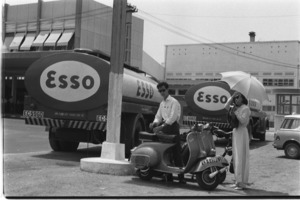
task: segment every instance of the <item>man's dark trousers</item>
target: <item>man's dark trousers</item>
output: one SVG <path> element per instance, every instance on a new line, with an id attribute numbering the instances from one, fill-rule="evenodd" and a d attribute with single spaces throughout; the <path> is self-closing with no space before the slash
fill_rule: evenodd
<path id="1" fill-rule="evenodd" d="M 176 143 L 175 148 L 173 148 L 174 160 L 176 166 L 180 167 L 184 167 L 184 165 L 181 156 L 181 152 L 180 135 L 180 127 L 178 123 L 176 122 L 175 122 L 171 125 L 165 124 L 161 131 L 165 134 L 168 135 L 176 135 L 175 141 Z"/>

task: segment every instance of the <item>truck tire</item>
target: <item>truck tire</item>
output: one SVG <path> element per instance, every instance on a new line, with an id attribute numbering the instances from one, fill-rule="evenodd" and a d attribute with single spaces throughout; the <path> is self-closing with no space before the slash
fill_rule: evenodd
<path id="1" fill-rule="evenodd" d="M 265 141 L 266 137 L 266 132 L 262 133 L 259 135 L 260 142 L 261 141 Z"/>
<path id="2" fill-rule="evenodd" d="M 61 151 L 66 152 L 71 152 L 76 151 L 79 145 L 79 142 L 73 142 L 60 140 L 59 143 L 61 150 Z"/>
<path id="3" fill-rule="evenodd" d="M 55 136 L 56 128 L 53 128 L 53 127 L 49 129 L 49 141 L 50 147 L 51 147 L 53 151 L 61 151 L 60 144 L 59 145 L 59 140 L 55 139 Z"/>
<path id="4" fill-rule="evenodd" d="M 79 145 L 79 142 L 73 142 L 61 140 L 56 139 L 55 135 L 56 131 L 56 128 L 53 127 L 49 129 L 49 141 L 50 147 L 51 147 L 53 151 L 60 151 L 67 152 L 76 151 Z"/>
<path id="5" fill-rule="evenodd" d="M 122 118 L 122 125 L 121 130 L 125 132 L 121 134 L 121 143 L 124 143 L 125 145 L 125 157 L 128 158 L 130 157 L 130 150 L 134 147 L 139 145 L 140 143 L 139 136 L 139 132 L 141 131 L 145 131 L 145 122 L 142 114 L 125 114 Z"/>

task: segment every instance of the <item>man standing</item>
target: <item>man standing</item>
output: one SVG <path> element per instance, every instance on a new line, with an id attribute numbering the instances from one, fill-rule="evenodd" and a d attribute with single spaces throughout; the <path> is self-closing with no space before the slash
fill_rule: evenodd
<path id="1" fill-rule="evenodd" d="M 170 95 L 168 90 L 169 86 L 167 82 L 162 82 L 157 85 L 157 88 L 159 92 L 162 96 L 163 97 L 163 101 L 161 102 L 153 123 L 150 124 L 149 128 L 152 129 L 156 133 L 161 131 L 163 134 L 170 135 L 176 135 L 176 145 L 173 151 L 175 164 L 178 167 L 184 167 L 183 162 L 181 156 L 180 133 L 180 128 L 179 123 L 181 112 L 181 108 L 180 104 L 175 98 Z M 183 174 L 179 174 L 178 176 L 180 183 L 185 183 Z"/>

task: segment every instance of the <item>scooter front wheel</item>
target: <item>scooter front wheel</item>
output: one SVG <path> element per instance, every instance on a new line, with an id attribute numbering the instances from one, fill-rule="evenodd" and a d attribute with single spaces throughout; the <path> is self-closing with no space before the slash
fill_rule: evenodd
<path id="1" fill-rule="evenodd" d="M 139 169 L 138 168 L 136 172 L 137 174 L 140 178 L 140 179 L 145 180 L 151 180 L 154 175 L 153 169 L 152 171 L 149 167 L 144 167 L 146 168 Z"/>
<path id="2" fill-rule="evenodd" d="M 219 176 L 217 175 L 212 178 L 209 177 L 209 176 L 212 172 L 210 168 L 208 168 L 196 174 L 196 178 L 197 182 L 201 188 L 205 189 L 206 190 L 212 190 L 216 188 L 218 186 L 219 182 Z"/>

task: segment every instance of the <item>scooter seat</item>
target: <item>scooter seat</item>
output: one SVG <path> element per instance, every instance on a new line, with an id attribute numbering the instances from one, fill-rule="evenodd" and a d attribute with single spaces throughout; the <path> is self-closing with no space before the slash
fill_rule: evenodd
<path id="1" fill-rule="evenodd" d="M 178 136 L 176 135 L 169 135 L 162 133 L 164 132 L 159 131 L 157 134 L 158 139 L 160 142 L 169 143 L 176 143 L 176 140 Z"/>
<path id="2" fill-rule="evenodd" d="M 153 141 L 157 140 L 157 138 L 156 134 L 147 132 L 146 131 L 143 131 L 139 132 L 139 139 L 143 141 L 145 140 L 148 141 Z"/>

